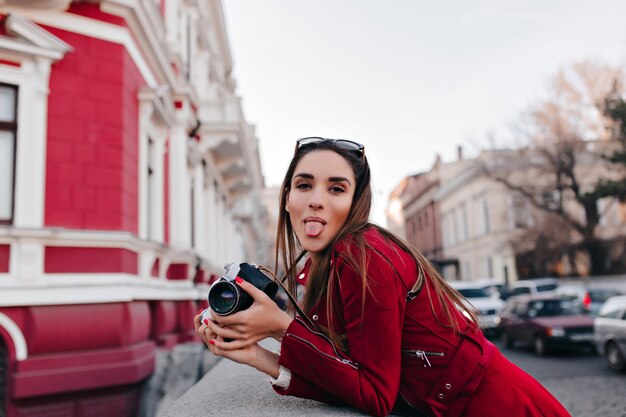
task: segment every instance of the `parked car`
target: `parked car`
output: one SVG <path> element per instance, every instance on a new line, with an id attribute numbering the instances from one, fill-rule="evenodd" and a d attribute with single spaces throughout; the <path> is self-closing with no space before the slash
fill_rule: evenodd
<path id="1" fill-rule="evenodd" d="M 488 292 L 479 284 L 466 281 L 453 281 L 449 284 L 458 291 L 465 299 L 478 313 L 479 327 L 487 334 L 495 334 L 498 323 L 498 317 L 505 303 L 499 297 Z"/>
<path id="2" fill-rule="evenodd" d="M 537 279 L 530 279 L 517 281 L 511 284 L 508 292 L 508 296 L 525 295 L 553 294 L 559 285 L 558 279 L 554 278 L 539 278 Z"/>
<path id="3" fill-rule="evenodd" d="M 600 308 L 598 317 L 594 321 L 594 335 L 598 353 L 606 358 L 606 361 L 609 368 L 615 371 L 622 372 L 626 371 L 626 295 L 609 298 Z"/>
<path id="4" fill-rule="evenodd" d="M 497 298 L 504 300 L 508 292 L 504 283 L 492 278 L 493 279 L 486 279 L 472 280 L 471 282 L 484 289 L 491 295 Z"/>
<path id="5" fill-rule="evenodd" d="M 594 317 L 598 314 L 600 308 L 608 298 L 622 294 L 619 290 L 611 288 L 599 288 L 591 287 L 583 283 L 572 283 L 570 284 L 562 284 L 558 286 L 555 292 L 563 297 L 566 297 L 575 302 L 581 305 L 584 311 Z"/>
<path id="6" fill-rule="evenodd" d="M 522 341 L 533 346 L 535 352 L 539 355 L 545 355 L 553 349 L 558 348 L 587 347 L 592 350 L 594 349 L 593 319 L 582 313 L 580 306 L 570 300 L 561 298 L 555 295 L 540 295 L 538 296 L 522 296 L 512 297 L 503 308 L 498 327 L 501 334 L 505 347 L 512 348 L 516 341 Z"/>

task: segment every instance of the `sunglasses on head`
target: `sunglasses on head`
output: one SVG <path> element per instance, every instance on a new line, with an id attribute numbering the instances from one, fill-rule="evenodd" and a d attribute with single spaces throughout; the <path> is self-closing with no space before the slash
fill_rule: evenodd
<path id="1" fill-rule="evenodd" d="M 350 140 L 344 139 L 334 139 L 319 137 L 306 137 L 297 140 L 296 147 L 296 151 L 302 146 L 310 145 L 327 141 L 331 142 L 340 148 L 346 150 L 351 151 L 355 153 L 360 156 L 364 156 L 364 146 L 361 144 Z"/>

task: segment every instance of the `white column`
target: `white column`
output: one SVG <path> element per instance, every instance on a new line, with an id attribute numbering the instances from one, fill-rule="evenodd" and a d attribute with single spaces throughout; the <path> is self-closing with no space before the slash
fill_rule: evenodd
<path id="1" fill-rule="evenodd" d="M 218 208 L 216 202 L 216 190 L 213 181 L 210 180 L 207 189 L 207 198 L 208 202 L 207 207 L 207 220 L 208 252 L 208 257 L 211 262 L 216 265 L 220 265 L 217 258 L 217 248 L 219 244 L 218 235 L 216 229 Z"/>
<path id="2" fill-rule="evenodd" d="M 49 89 L 50 60 L 37 58 L 32 60 L 26 60 L 22 62 L 22 70 L 31 77 L 31 82 L 21 83 L 19 87 L 18 108 L 18 132 L 17 139 L 15 181 L 15 199 L 14 226 L 38 228 L 43 227 L 44 217 L 47 123 L 47 108 Z"/>
<path id="3" fill-rule="evenodd" d="M 205 226 L 205 209 L 204 200 L 205 198 L 204 193 L 203 180 L 204 176 L 202 163 L 198 163 L 194 169 L 195 170 L 194 181 L 194 226 L 195 228 L 194 233 L 196 245 L 195 249 L 196 253 L 201 254 L 205 252 L 206 243 Z"/>
<path id="4" fill-rule="evenodd" d="M 148 223 L 148 206 L 150 203 L 148 200 L 149 190 L 147 167 L 149 163 L 148 146 L 148 136 L 147 129 L 148 121 L 152 113 L 152 103 L 145 101 L 140 101 L 139 110 L 139 119 L 138 164 L 138 186 L 139 190 L 138 197 L 138 215 L 139 219 L 138 226 L 138 236 L 142 239 L 147 239 L 150 225 Z"/>
<path id="5" fill-rule="evenodd" d="M 229 238 L 227 231 L 226 225 L 227 219 L 226 206 L 223 198 L 219 195 L 219 206 L 218 229 L 218 263 L 224 264 L 232 261 L 226 258 L 228 254 L 226 250 Z"/>
<path id="6" fill-rule="evenodd" d="M 153 184 L 154 188 L 151 192 L 151 201 L 150 201 L 152 217 L 151 220 L 151 232 L 152 240 L 162 243 L 164 240 L 164 169 L 165 137 L 158 137 L 153 140 L 153 155 L 148 155 L 152 159 L 151 164 L 154 170 L 153 175 L 154 175 Z"/>
<path id="7" fill-rule="evenodd" d="M 187 167 L 187 136 L 183 127 L 178 125 L 173 128 L 169 148 L 169 166 L 170 194 L 169 198 L 170 214 L 170 245 L 178 249 L 188 249 L 190 245 L 190 206 L 189 177 Z"/>
<path id="8" fill-rule="evenodd" d="M 11 245 L 10 268 L 11 273 L 20 281 L 33 281 L 43 278 L 44 262 L 44 258 L 43 247 L 40 241 L 34 239 L 20 238 L 16 243 Z"/>
<path id="9" fill-rule="evenodd" d="M 211 254 L 212 238 L 210 220 L 211 222 L 211 212 L 212 206 L 211 193 L 210 191 L 212 186 L 208 185 L 203 189 L 203 206 L 204 208 L 202 213 L 203 223 L 203 231 L 204 241 L 203 250 L 200 255 L 207 260 L 212 261 Z"/>

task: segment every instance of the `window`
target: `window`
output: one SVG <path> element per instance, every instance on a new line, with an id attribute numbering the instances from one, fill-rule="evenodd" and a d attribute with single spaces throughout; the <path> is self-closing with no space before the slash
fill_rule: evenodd
<path id="1" fill-rule="evenodd" d="M 486 200 L 483 200 L 482 203 L 483 222 L 484 228 L 484 233 L 486 234 L 490 233 L 489 211 L 488 205 Z"/>
<path id="2" fill-rule="evenodd" d="M 490 278 L 494 277 L 493 262 L 492 257 L 486 257 L 485 262 L 485 270 L 486 276 Z"/>
<path id="3" fill-rule="evenodd" d="M 195 178 L 192 178 L 190 185 L 190 231 L 191 247 L 196 249 L 196 239 L 195 230 L 196 226 L 195 221 L 196 213 L 195 206 L 196 202 L 195 193 L 195 188 L 194 184 L 196 180 Z"/>
<path id="4" fill-rule="evenodd" d="M 461 206 L 462 223 L 463 239 L 464 241 L 468 239 L 469 237 L 469 227 L 468 214 L 467 207 L 465 203 L 462 203 Z"/>
<path id="5" fill-rule="evenodd" d="M 460 237 L 459 228 L 456 210 L 452 209 L 450 213 L 450 218 L 452 222 L 453 238 L 454 243 L 456 243 L 460 242 Z"/>
<path id="6" fill-rule="evenodd" d="M 17 117 L 17 87 L 0 83 L 0 223 L 8 224 L 12 223 L 13 218 L 14 200 L 14 186 L 16 147 Z"/>
<path id="7" fill-rule="evenodd" d="M 146 189 L 147 193 L 147 201 L 146 214 L 148 227 L 147 228 L 147 239 L 150 240 L 154 239 L 154 231 L 152 227 L 152 224 L 154 220 L 154 212 L 153 200 L 155 192 L 155 184 L 156 174 L 154 165 L 155 149 L 154 140 L 148 136 L 148 158 L 147 171 L 148 185 Z"/>
<path id="8" fill-rule="evenodd" d="M 480 195 L 475 197 L 473 202 L 474 208 L 474 217 L 476 221 L 477 227 L 477 235 L 480 236 L 485 235 L 490 233 L 489 214 L 489 209 L 487 201 L 484 195 Z"/>
<path id="9" fill-rule="evenodd" d="M 511 223 L 511 228 L 527 228 L 532 226 L 532 218 L 530 204 L 527 198 L 523 195 L 519 193 L 514 193 L 509 196 Z"/>

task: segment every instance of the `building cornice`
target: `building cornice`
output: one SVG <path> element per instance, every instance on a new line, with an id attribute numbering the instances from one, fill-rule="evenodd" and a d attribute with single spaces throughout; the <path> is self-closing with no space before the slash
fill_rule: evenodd
<path id="1" fill-rule="evenodd" d="M 71 46 L 42 28 L 28 19 L 14 12 L 10 12 L 4 20 L 4 26 L 9 37 L 0 36 L 0 51 L 4 50 L 6 53 L 27 56 L 45 58 L 55 61 L 61 60 L 65 54 L 74 50 Z"/>

